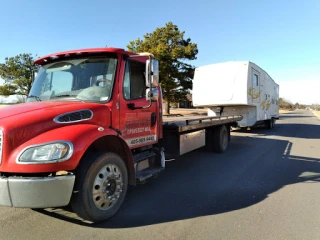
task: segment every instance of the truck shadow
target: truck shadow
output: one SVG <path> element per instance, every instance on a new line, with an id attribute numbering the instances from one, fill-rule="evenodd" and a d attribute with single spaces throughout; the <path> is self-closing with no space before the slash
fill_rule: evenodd
<path id="1" fill-rule="evenodd" d="M 194 218 L 225 213 L 243 209 L 254 205 L 267 199 L 271 194 L 288 185 L 304 182 L 316 182 L 320 180 L 320 159 L 301 156 L 294 156 L 290 154 L 292 143 L 285 140 L 264 138 L 253 136 L 238 136 L 239 134 L 233 134 L 231 143 L 227 152 L 223 154 L 215 154 L 208 152 L 196 151 L 186 155 L 175 161 L 167 163 L 166 171 L 157 179 L 150 180 L 144 185 L 139 185 L 129 190 L 126 200 L 117 215 L 105 222 L 97 224 L 93 224 L 79 220 L 69 215 L 62 214 L 58 211 L 39 211 L 42 213 L 52 217 L 82 225 L 98 228 L 131 228 Z M 313 131 L 319 131 L 318 126 L 310 125 L 311 135 Z M 293 132 L 296 126 L 289 126 Z"/>

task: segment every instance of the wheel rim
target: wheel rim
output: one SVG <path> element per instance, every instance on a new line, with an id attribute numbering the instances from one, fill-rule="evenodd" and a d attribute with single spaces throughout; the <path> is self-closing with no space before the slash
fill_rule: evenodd
<path id="1" fill-rule="evenodd" d="M 226 149 L 228 143 L 228 139 L 226 138 L 228 138 L 227 133 L 228 132 L 224 131 L 222 133 L 222 148 L 225 149 Z"/>
<path id="2" fill-rule="evenodd" d="M 123 181 L 121 172 L 118 166 L 114 164 L 109 164 L 101 168 L 95 178 L 92 191 L 92 195 L 95 206 L 101 210 L 107 210 L 113 206 L 117 203 L 119 199 L 123 189 Z"/>

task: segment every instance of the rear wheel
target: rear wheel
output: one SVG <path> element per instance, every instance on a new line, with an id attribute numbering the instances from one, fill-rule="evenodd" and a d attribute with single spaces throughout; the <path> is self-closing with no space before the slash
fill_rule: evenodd
<path id="1" fill-rule="evenodd" d="M 271 118 L 271 119 L 267 121 L 267 128 L 270 129 L 274 128 L 275 124 L 275 122 L 274 118 Z"/>
<path id="2" fill-rule="evenodd" d="M 213 136 L 213 148 L 214 152 L 218 153 L 222 153 L 225 152 L 228 146 L 229 136 L 228 128 L 224 125 L 217 127 L 214 129 Z"/>
<path id="3" fill-rule="evenodd" d="M 125 198 L 128 183 L 127 170 L 124 162 L 120 156 L 114 153 L 89 153 L 81 162 L 76 172 L 75 192 L 72 197 L 71 204 L 73 211 L 82 218 L 94 222 L 106 220 L 114 215 L 119 209 Z"/>

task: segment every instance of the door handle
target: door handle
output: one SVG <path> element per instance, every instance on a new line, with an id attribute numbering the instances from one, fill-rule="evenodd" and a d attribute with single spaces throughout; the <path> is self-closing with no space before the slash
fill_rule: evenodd
<path id="1" fill-rule="evenodd" d="M 155 112 L 154 111 L 151 115 L 151 127 L 153 127 L 156 123 L 157 117 Z"/>
<path id="2" fill-rule="evenodd" d="M 133 103 L 128 103 L 127 106 L 130 110 L 135 110 L 136 108 L 135 109 L 135 104 Z"/>

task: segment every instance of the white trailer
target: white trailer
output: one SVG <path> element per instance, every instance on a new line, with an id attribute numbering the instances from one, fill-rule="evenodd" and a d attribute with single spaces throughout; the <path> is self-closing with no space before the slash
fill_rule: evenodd
<path id="1" fill-rule="evenodd" d="M 208 116 L 219 116 L 242 115 L 243 119 L 237 123 L 239 127 L 248 127 L 265 124 L 271 129 L 274 125 L 275 119 L 279 119 L 279 85 L 261 68 L 252 62 L 246 61 L 233 61 L 221 63 L 213 64 L 196 68 L 193 81 L 193 105 L 196 107 L 208 107 Z"/>

